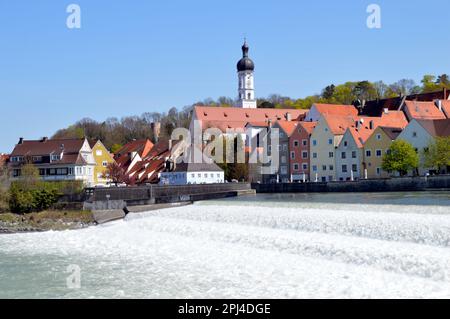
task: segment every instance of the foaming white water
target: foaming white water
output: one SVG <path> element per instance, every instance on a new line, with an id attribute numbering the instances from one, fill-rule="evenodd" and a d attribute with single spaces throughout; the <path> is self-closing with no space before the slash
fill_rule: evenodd
<path id="1" fill-rule="evenodd" d="M 343 204 L 338 211 L 332 210 L 333 204 L 322 204 L 320 209 L 309 203 L 285 203 L 281 206 L 272 202 L 254 204 L 234 201 L 216 201 L 128 216 L 127 220 L 79 231 L 56 232 L 0 236 L 0 297 L 99 298 L 105 297 L 118 298 L 235 298 L 287 298 L 360 297 L 364 298 L 429 297 L 450 297 L 450 216 L 445 214 L 442 206 L 415 206 L 407 211 L 383 213 L 383 205 L 370 205 L 358 211 L 353 206 L 347 210 Z M 80 265 L 82 273 L 81 289 L 71 290 L 66 288 L 66 267 L 72 264 Z"/>

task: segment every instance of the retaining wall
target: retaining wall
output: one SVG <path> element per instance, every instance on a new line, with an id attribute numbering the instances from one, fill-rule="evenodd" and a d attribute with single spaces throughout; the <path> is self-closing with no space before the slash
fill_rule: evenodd
<path id="1" fill-rule="evenodd" d="M 258 193 L 277 193 L 318 192 L 383 192 L 406 191 L 421 191 L 441 189 L 444 190 L 450 190 L 450 175 L 443 175 L 441 176 L 419 177 L 410 177 L 385 179 L 362 180 L 350 182 L 307 183 L 290 183 L 268 184 L 252 184 L 252 188 Z"/>

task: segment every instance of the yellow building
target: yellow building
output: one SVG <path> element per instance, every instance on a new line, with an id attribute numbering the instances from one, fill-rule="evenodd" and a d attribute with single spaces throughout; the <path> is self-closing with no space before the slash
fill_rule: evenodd
<path id="1" fill-rule="evenodd" d="M 90 141 L 91 146 L 93 155 L 96 163 L 94 170 L 94 183 L 96 186 L 101 185 L 107 186 L 108 180 L 103 177 L 107 169 L 108 164 L 115 162 L 113 156 L 107 149 L 100 140 L 96 141 Z"/>
<path id="2" fill-rule="evenodd" d="M 365 175 L 365 169 L 367 172 L 367 178 L 371 179 L 384 178 L 389 177 L 389 173 L 382 169 L 382 161 L 384 154 L 386 154 L 390 147 L 392 143 L 400 134 L 403 130 L 401 128 L 381 127 L 377 127 L 371 136 L 369 137 L 364 145 L 363 158 L 363 170 L 362 174 Z"/>

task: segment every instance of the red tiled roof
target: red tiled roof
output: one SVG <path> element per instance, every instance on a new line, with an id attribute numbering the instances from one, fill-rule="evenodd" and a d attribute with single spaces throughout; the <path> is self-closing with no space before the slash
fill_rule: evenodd
<path id="1" fill-rule="evenodd" d="M 285 134 L 289 137 L 293 134 L 295 130 L 298 125 L 298 122 L 296 121 L 277 121 L 276 124 L 278 126 L 285 132 Z"/>
<path id="2" fill-rule="evenodd" d="M 53 153 L 60 153 L 63 148 L 65 153 L 79 153 L 86 139 L 44 139 L 42 140 L 23 140 L 22 144 L 17 144 L 10 156 L 42 156 L 49 155 Z"/>
<path id="3" fill-rule="evenodd" d="M 354 126 L 357 119 L 357 117 L 355 116 L 340 116 L 328 114 L 323 114 L 322 116 L 327 123 L 331 131 L 334 135 L 343 135 L 347 129 L 348 128 Z"/>
<path id="4" fill-rule="evenodd" d="M 119 157 L 123 155 L 128 155 L 126 154 L 131 153 L 135 152 L 138 153 L 140 157 L 145 157 L 148 153 L 153 147 L 153 143 L 149 140 L 147 139 L 143 139 L 145 140 L 135 140 L 128 143 L 121 148 L 115 155 Z"/>
<path id="5" fill-rule="evenodd" d="M 193 108 L 197 119 L 202 121 L 203 128 L 214 127 L 221 128 L 231 128 L 244 130 L 247 123 L 252 122 L 267 122 L 269 119 L 273 123 L 280 120 L 286 120 L 288 115 L 290 115 L 291 119 L 295 120 L 302 117 L 309 110 L 289 109 L 267 109 L 263 108 L 255 109 L 233 108 L 213 107 L 201 106 L 197 106 Z"/>
<path id="6" fill-rule="evenodd" d="M 448 117 L 446 118 L 450 118 L 450 101 L 448 100 L 441 100 L 442 109 L 445 114 Z"/>
<path id="7" fill-rule="evenodd" d="M 312 134 L 313 131 L 317 124 L 317 122 L 307 122 L 301 121 L 299 122 L 298 122 L 301 127 L 307 132 L 309 133 L 307 134 Z"/>
<path id="8" fill-rule="evenodd" d="M 405 109 L 408 115 L 411 117 L 410 120 L 415 119 L 429 120 L 434 119 L 446 119 L 445 115 L 440 111 L 434 102 L 427 102 L 409 101 L 405 101 Z"/>
<path id="9" fill-rule="evenodd" d="M 418 123 L 428 132 L 433 136 L 436 137 L 446 137 L 450 136 L 450 119 L 440 119 L 438 120 L 417 120 Z"/>
<path id="10" fill-rule="evenodd" d="M 321 114 L 331 115 L 344 116 L 357 116 L 358 114 L 358 110 L 352 105 L 346 105 L 328 104 L 324 104 L 316 103 L 312 105 L 317 109 L 317 111 Z"/>

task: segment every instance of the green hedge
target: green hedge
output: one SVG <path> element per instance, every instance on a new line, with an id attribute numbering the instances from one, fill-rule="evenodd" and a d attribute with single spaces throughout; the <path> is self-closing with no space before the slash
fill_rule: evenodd
<path id="1" fill-rule="evenodd" d="M 31 185 L 20 181 L 12 183 L 9 192 L 9 209 L 14 213 L 23 214 L 42 211 L 48 209 L 57 202 L 60 196 L 65 195 L 76 194 L 83 191 L 83 184 L 78 182 L 35 182 Z"/>

